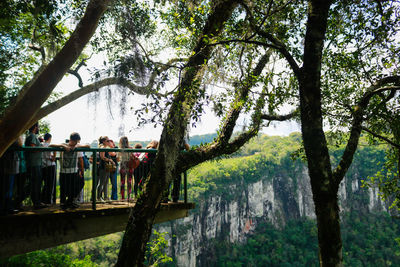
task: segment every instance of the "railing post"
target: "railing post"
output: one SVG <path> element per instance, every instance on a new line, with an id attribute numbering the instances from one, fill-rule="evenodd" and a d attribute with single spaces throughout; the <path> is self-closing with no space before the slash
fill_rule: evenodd
<path id="1" fill-rule="evenodd" d="M 186 205 L 187 201 L 187 171 L 185 171 L 184 174 L 184 202 Z"/>
<path id="2" fill-rule="evenodd" d="M 97 196 L 96 196 L 97 178 L 97 151 L 94 150 L 92 153 L 92 191 L 92 209 L 95 210 L 96 210 L 96 202 Z"/>

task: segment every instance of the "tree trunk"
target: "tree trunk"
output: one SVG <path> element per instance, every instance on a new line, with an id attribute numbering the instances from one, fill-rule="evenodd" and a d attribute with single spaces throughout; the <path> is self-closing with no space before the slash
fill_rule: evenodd
<path id="1" fill-rule="evenodd" d="M 159 193 L 152 195 L 145 192 L 145 195 L 141 196 L 135 205 L 131 212 L 127 225 L 118 257 L 118 260 L 115 266 L 143 266 L 143 264 L 147 243 L 150 237 L 153 223 L 156 214 L 159 206 L 161 194 Z"/>
<path id="2" fill-rule="evenodd" d="M 214 47 L 207 45 L 210 36 L 216 37 L 220 34 L 224 26 L 225 21 L 230 17 L 237 4 L 234 0 L 225 0 L 216 2 L 206 22 L 201 36 L 189 60 L 179 88 L 175 96 L 166 120 L 164 126 L 156 159 L 150 175 L 145 184 L 142 195 L 134 207 L 127 226 L 116 265 L 117 266 L 143 266 L 146 245 L 150 236 L 155 214 L 156 214 L 162 194 L 176 175 L 178 158 L 180 150 L 180 145 L 186 133 L 187 126 L 189 122 L 193 107 L 199 97 L 197 84 L 201 81 L 204 66 L 210 57 Z"/>
<path id="3" fill-rule="evenodd" d="M 0 122 L 0 157 L 11 143 L 29 127 L 32 119 L 49 96 L 58 83 L 78 58 L 87 43 L 96 30 L 99 21 L 102 15 L 106 10 L 111 0 L 93 0 L 89 2 L 84 15 L 69 39 L 61 50 L 57 54 L 51 62 L 31 81 L 29 85 L 23 89 L 17 99 L 17 101 L 13 106 L 9 107 L 6 113 Z"/>
<path id="4" fill-rule="evenodd" d="M 307 158 L 310 177 L 318 225 L 318 235 L 320 258 L 320 266 L 342 266 L 342 245 L 339 220 L 339 212 L 337 196 L 339 182 L 333 178 L 327 144 L 323 129 L 323 122 L 321 106 L 321 63 L 323 46 L 327 24 L 328 12 L 331 4 L 330 1 L 310 1 L 305 41 L 303 65 L 299 86 L 300 92 L 300 104 L 303 142 Z"/>
<path id="5" fill-rule="evenodd" d="M 337 192 L 330 194 L 321 193 L 316 196 L 316 193 L 313 191 L 315 207 L 317 217 L 319 253 L 320 266 L 342 266 L 342 245 L 340 225 L 339 207 L 338 204 Z"/>

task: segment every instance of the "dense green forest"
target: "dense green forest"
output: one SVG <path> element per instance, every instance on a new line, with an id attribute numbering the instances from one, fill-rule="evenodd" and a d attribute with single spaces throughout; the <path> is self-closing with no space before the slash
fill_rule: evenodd
<path id="1" fill-rule="evenodd" d="M 234 198 L 236 192 L 225 186 L 231 184 L 252 183 L 262 176 L 272 177 L 286 172 L 288 176 L 303 165 L 300 133 L 294 133 L 287 137 L 270 136 L 262 135 L 254 139 L 239 152 L 231 157 L 204 163 L 189 172 L 189 196 L 192 201 L 197 202 L 206 201 L 208 196 L 215 193 L 224 193 L 225 198 Z M 317 253 L 318 249 L 316 223 L 311 219 L 290 220 L 280 230 L 267 222 L 259 223 L 245 244 L 232 244 L 228 242 L 217 240 L 212 240 L 205 246 L 209 247 L 206 258 L 210 266 L 318 266 Z M 350 212 L 342 213 L 342 236 L 344 243 L 344 262 L 346 266 L 400 266 L 400 250 L 395 238 L 400 236 L 400 220 L 391 218 L 387 213 L 371 214 L 350 204 Z M 110 235 L 91 239 L 13 257 L 0 263 L 6 266 L 109 266 L 116 261 L 122 236 L 122 232 Z M 366 178 L 378 171 L 385 157 L 385 146 L 381 145 L 371 146 L 363 139 L 352 166 L 348 174 L 352 175 L 355 171 L 360 178 Z M 343 148 L 340 144 L 332 144 L 330 151 L 333 160 L 342 154 Z M 164 235 L 155 241 L 160 247 L 159 251 L 163 251 L 166 244 Z M 360 195 L 354 195 L 351 200 L 364 201 L 369 201 Z M 172 261 L 168 266 L 175 266 Z"/>
<path id="2" fill-rule="evenodd" d="M 265 223 L 258 225 L 254 233 L 250 236 L 245 244 L 232 244 L 224 242 L 216 242 L 213 247 L 217 249 L 210 250 L 209 259 L 211 267 L 212 265 L 228 267 L 238 266 L 319 266 L 317 254 L 318 249 L 317 242 L 317 229 L 315 221 L 307 219 L 302 220 L 291 221 L 282 229 L 277 230 L 272 224 Z M 400 220 L 391 218 L 387 213 L 368 215 L 363 215 L 356 212 L 342 215 L 342 235 L 344 247 L 344 265 L 353 267 L 362 266 L 400 266 L 400 248 L 394 237 L 399 236 L 400 232 Z"/>

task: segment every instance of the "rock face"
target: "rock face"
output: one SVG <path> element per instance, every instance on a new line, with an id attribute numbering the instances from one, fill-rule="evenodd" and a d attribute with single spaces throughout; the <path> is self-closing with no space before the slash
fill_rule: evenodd
<path id="1" fill-rule="evenodd" d="M 175 259 L 175 263 L 179 266 L 205 266 L 205 262 L 210 260 L 208 250 L 212 250 L 212 240 L 218 240 L 228 242 L 245 242 L 247 237 L 255 228 L 260 221 L 268 221 L 279 229 L 289 220 L 304 217 L 315 218 L 314 207 L 307 168 L 302 164 L 294 164 L 292 171 L 283 170 L 271 177 L 267 175 L 260 177 L 258 181 L 247 183 L 245 178 L 239 183 L 229 185 L 225 193 L 211 193 L 201 202 L 196 203 L 197 207 L 190 216 L 180 220 L 164 224 L 158 227 L 160 231 L 166 231 L 176 236 L 170 239 L 169 254 Z M 378 198 L 377 190 L 361 188 L 361 178 L 357 169 L 357 165 L 353 166 L 340 186 L 339 195 L 341 211 L 347 211 L 364 209 L 366 212 L 387 210 L 385 204 Z"/>

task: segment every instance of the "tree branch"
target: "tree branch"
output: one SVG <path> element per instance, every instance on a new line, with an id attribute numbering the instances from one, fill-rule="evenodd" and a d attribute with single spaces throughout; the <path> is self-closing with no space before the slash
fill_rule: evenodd
<path id="1" fill-rule="evenodd" d="M 266 114 L 262 114 L 261 117 L 262 120 L 275 121 L 284 121 L 289 120 L 299 115 L 299 109 L 296 109 L 285 115 Z"/>
<path id="2" fill-rule="evenodd" d="M 142 95 L 154 94 L 162 97 L 164 95 L 152 90 L 154 84 L 149 84 L 145 86 L 138 86 L 127 80 L 123 78 L 112 77 L 110 78 L 106 78 L 83 87 L 53 102 L 48 104 L 40 109 L 35 115 L 31 121 L 33 125 L 33 123 L 39 120 L 62 107 L 68 104 L 85 95 L 99 90 L 99 89 L 107 86 L 116 85 L 122 86 L 128 89 L 132 92 Z"/>
<path id="3" fill-rule="evenodd" d="M 366 131 L 367 132 L 373 136 L 386 142 L 392 146 L 398 149 L 400 149 L 400 144 L 398 144 L 392 141 L 386 137 L 385 137 L 374 132 L 367 128 L 368 127 L 362 126 L 362 130 Z"/>
<path id="4" fill-rule="evenodd" d="M 277 50 L 279 49 L 279 45 L 278 47 L 277 45 L 259 41 L 256 41 L 248 39 L 229 39 L 231 40 L 226 40 L 220 41 L 210 44 L 209 45 L 209 46 L 213 46 L 225 44 L 234 43 L 242 43 L 259 45 L 268 48 L 273 48 Z"/>
<path id="5" fill-rule="evenodd" d="M 153 94 L 161 97 L 165 97 L 168 93 L 164 94 L 161 94 L 154 90 L 153 91 L 156 76 L 161 72 L 166 70 L 172 67 L 172 63 L 181 61 L 184 59 L 178 58 L 169 60 L 167 63 L 156 63 L 161 66 L 161 68 L 152 72 L 151 76 L 147 85 L 143 86 L 138 86 L 134 84 L 130 81 L 124 78 L 120 77 L 114 77 L 106 78 L 102 80 L 95 82 L 79 89 L 53 102 L 48 104 L 40 109 L 35 116 L 31 120 L 30 124 L 33 124 L 37 121 L 43 118 L 53 112 L 66 105 L 87 94 L 97 91 L 103 87 L 114 85 L 118 85 L 124 87 L 128 89 L 132 92 L 142 95 L 146 95 Z M 75 70 L 77 71 L 82 65 L 83 60 L 80 65 Z"/>
<path id="6" fill-rule="evenodd" d="M 174 59 L 170 59 L 167 63 L 158 62 L 154 62 L 154 64 L 161 67 L 159 71 L 160 72 L 168 70 L 170 68 L 175 68 L 182 69 L 179 67 L 171 64 L 173 64 L 173 63 L 186 61 L 189 59 L 185 58 L 172 58 Z"/>
<path id="7" fill-rule="evenodd" d="M 83 83 L 82 79 L 80 75 L 77 71 L 73 70 L 68 70 L 67 73 L 74 75 L 78 80 L 78 85 L 80 88 L 83 87 Z"/>
<path id="8" fill-rule="evenodd" d="M 344 176 L 351 164 L 355 151 L 356 151 L 359 139 L 362 129 L 363 116 L 371 98 L 375 95 L 390 90 L 400 90 L 400 86 L 389 86 L 383 87 L 384 85 L 389 84 L 393 84 L 398 85 L 400 82 L 400 76 L 389 76 L 381 79 L 377 81 L 375 85 L 370 86 L 366 91 L 366 92 L 359 101 L 357 106 L 354 109 L 353 116 L 353 120 L 348 141 L 341 160 L 336 168 L 333 173 L 333 178 L 338 185 Z"/>
<path id="9" fill-rule="evenodd" d="M 269 47 L 275 47 L 275 49 L 279 51 L 287 61 L 289 65 L 292 69 L 297 79 L 300 79 L 300 68 L 295 60 L 286 47 L 285 44 L 270 33 L 266 32 L 261 29 L 261 26 L 258 26 L 254 18 L 250 9 L 245 3 L 241 2 L 241 4 L 245 9 L 248 15 L 250 26 L 256 33 L 265 38 L 273 44 Z"/>
<path id="10" fill-rule="evenodd" d="M 35 46 L 34 44 L 29 44 L 28 47 L 33 50 L 36 51 L 40 52 L 42 57 L 42 62 L 45 62 L 46 56 L 44 48 L 42 47 Z"/>
<path id="11" fill-rule="evenodd" d="M 85 60 L 87 59 L 82 59 L 81 61 L 75 69 L 67 71 L 70 74 L 74 75 L 78 80 L 78 85 L 79 87 L 83 87 L 83 82 L 81 77 L 78 71 L 79 71 L 79 70 L 82 66 L 86 66 Z"/>

